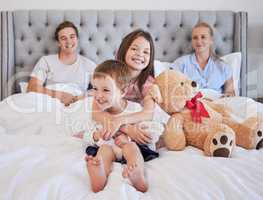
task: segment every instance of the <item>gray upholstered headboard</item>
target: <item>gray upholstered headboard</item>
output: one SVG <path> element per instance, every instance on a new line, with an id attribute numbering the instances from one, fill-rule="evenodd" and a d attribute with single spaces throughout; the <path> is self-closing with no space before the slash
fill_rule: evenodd
<path id="1" fill-rule="evenodd" d="M 116 11 L 108 10 L 28 10 L 20 10 L 18 11 L 5 11 L 1 12 L 1 29 L 0 33 L 1 57 L 1 83 L 0 90 L 1 98 L 5 97 L 17 90 L 17 80 L 25 79 L 31 71 L 37 60 L 43 55 L 57 52 L 54 36 L 54 32 L 57 25 L 65 20 L 69 20 L 75 23 L 79 29 L 80 35 L 80 45 L 79 49 L 80 53 L 98 63 L 108 58 L 113 58 L 120 43 L 124 35 L 137 28 L 142 28 L 148 31 L 152 34 L 155 43 L 156 51 L 156 59 L 164 61 L 173 61 L 179 56 L 191 52 L 191 28 L 199 21 L 203 21 L 207 22 L 215 28 L 215 50 L 220 56 L 231 52 L 242 51 L 242 61 L 241 82 L 240 86 L 242 95 L 246 95 L 247 87 L 246 75 L 247 71 L 247 52 L 246 48 L 247 32 L 247 12 L 218 11 L 178 11 L 174 10 L 164 11 L 136 11 L 120 10 Z"/>

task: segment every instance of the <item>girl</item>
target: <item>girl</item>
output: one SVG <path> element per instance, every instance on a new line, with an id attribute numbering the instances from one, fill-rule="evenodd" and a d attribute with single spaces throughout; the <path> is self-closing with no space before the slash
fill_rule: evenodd
<path id="1" fill-rule="evenodd" d="M 219 57 L 214 54 L 212 46 L 213 44 L 213 30 L 207 23 L 201 22 L 194 26 L 192 30 L 192 46 L 194 50 L 194 54 L 187 55 L 179 58 L 173 63 L 172 67 L 184 73 L 193 80 L 197 82 L 200 88 L 205 88 L 212 89 L 224 94 L 224 96 L 235 96 L 232 73 L 232 68 L 222 61 L 221 61 Z"/>
<path id="2" fill-rule="evenodd" d="M 140 112 L 120 116 L 116 117 L 109 114 L 110 113 L 101 112 L 96 104 L 93 104 L 93 119 L 102 123 L 104 128 L 103 137 L 106 140 L 112 137 L 119 129 L 122 125 L 127 124 L 120 129 L 127 133 L 130 138 L 140 144 L 146 144 L 150 142 L 152 138 L 151 138 L 150 134 L 132 125 L 128 125 L 128 124 L 135 123 L 147 120 L 151 120 L 153 118 L 154 102 L 152 98 L 148 95 L 148 91 L 154 81 L 154 69 L 153 65 L 154 59 L 154 46 L 152 38 L 150 34 L 140 29 L 139 29 L 132 32 L 125 37 L 124 38 L 121 43 L 117 55 L 117 59 L 123 62 L 127 65 L 130 75 L 129 79 L 131 80 L 129 84 L 127 93 L 124 97 L 128 100 L 138 102 L 143 105 L 143 110 Z"/>
<path id="3" fill-rule="evenodd" d="M 78 31 L 75 25 L 72 22 L 66 21 L 59 25 L 56 29 L 55 34 L 55 38 L 59 47 L 59 51 L 58 54 L 43 56 L 38 62 L 34 68 L 30 76 L 31 76 L 28 87 L 28 91 L 43 93 L 58 99 L 67 106 L 77 100 L 78 100 L 78 97 L 75 97 L 69 93 L 49 89 L 45 86 L 56 83 L 72 83 L 76 85 L 84 92 L 86 91 L 89 83 L 90 74 L 94 71 L 95 63 L 88 59 L 82 56 L 77 53 L 78 41 Z"/>

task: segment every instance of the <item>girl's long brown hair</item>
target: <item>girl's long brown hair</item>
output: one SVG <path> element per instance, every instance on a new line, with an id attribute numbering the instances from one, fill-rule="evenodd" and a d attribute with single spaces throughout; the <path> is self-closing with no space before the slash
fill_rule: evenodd
<path id="1" fill-rule="evenodd" d="M 154 44 L 151 36 L 150 33 L 145 31 L 141 29 L 136 29 L 138 30 L 135 30 L 124 37 L 121 43 L 116 56 L 116 59 L 126 63 L 125 60 L 126 54 L 133 41 L 139 37 L 143 37 L 144 38 L 149 42 L 150 46 L 150 58 L 149 63 L 147 66 L 140 74 L 137 78 L 139 90 L 142 92 L 142 89 L 144 84 L 149 76 L 155 77 L 154 76 Z"/>

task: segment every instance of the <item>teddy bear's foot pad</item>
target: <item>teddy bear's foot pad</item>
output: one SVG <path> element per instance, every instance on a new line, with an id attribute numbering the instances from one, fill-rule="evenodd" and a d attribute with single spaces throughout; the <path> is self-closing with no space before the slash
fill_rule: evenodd
<path id="1" fill-rule="evenodd" d="M 261 148 L 263 148 L 263 136 L 262 131 L 258 130 L 260 131 L 257 131 L 256 142 L 257 140 L 256 144 L 256 148 L 257 150 Z"/>
<path id="2" fill-rule="evenodd" d="M 212 155 L 215 157 L 230 157 L 232 150 L 234 143 L 233 145 L 234 138 L 232 134 L 229 134 L 225 133 L 223 134 L 219 134 L 215 135 L 215 136 L 212 141 L 213 148 Z"/>

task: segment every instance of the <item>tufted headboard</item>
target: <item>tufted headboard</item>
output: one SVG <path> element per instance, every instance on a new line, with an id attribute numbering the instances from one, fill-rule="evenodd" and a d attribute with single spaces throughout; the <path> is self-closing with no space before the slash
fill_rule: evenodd
<path id="1" fill-rule="evenodd" d="M 20 10 L 18 11 L 5 11 L 1 12 L 0 37 L 1 55 L 0 59 L 1 65 L 1 82 L 0 89 L 1 99 L 13 93 L 18 91 L 18 82 L 27 78 L 36 62 L 41 56 L 57 52 L 57 46 L 54 37 L 54 32 L 57 25 L 65 20 L 71 21 L 79 28 L 80 38 L 79 53 L 98 63 L 109 58 L 113 58 L 120 43 L 122 38 L 131 31 L 137 28 L 143 28 L 151 33 L 155 43 L 156 51 L 155 58 L 159 60 L 169 62 L 173 61 L 178 57 L 191 51 L 191 29 L 197 22 L 202 21 L 207 22 L 215 28 L 215 51 L 220 55 L 226 54 L 237 51 L 242 51 L 241 83 L 240 88 L 241 95 L 245 96 L 247 91 L 247 82 L 246 78 L 247 68 L 247 12 L 218 11 L 178 11 L 174 10 L 162 11 L 157 11 L 97 10 Z"/>

